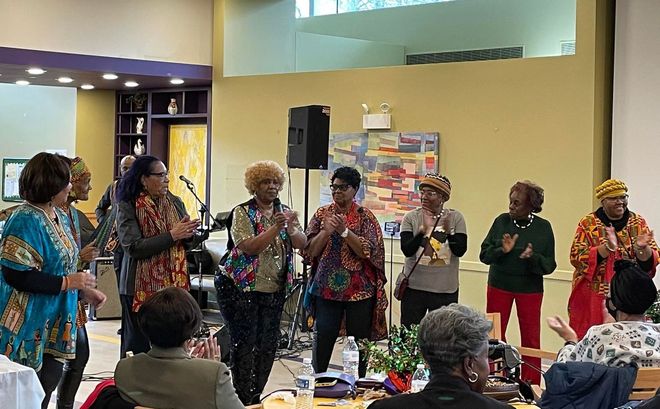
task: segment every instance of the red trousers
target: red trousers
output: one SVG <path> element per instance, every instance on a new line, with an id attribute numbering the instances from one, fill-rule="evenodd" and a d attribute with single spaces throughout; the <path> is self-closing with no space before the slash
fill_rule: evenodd
<path id="1" fill-rule="evenodd" d="M 487 312 L 492 313 L 496 312 L 500 313 L 502 329 L 502 340 L 506 342 L 506 330 L 514 300 L 515 299 L 521 337 L 521 346 L 536 349 L 540 349 L 540 318 L 543 293 L 514 293 L 488 286 L 487 291 Z M 523 364 L 521 376 L 523 380 L 529 381 L 533 384 L 540 384 L 541 374 L 535 369 Z M 532 365 L 540 370 L 541 368 L 541 359 L 527 356 L 523 356 L 523 361 Z"/>

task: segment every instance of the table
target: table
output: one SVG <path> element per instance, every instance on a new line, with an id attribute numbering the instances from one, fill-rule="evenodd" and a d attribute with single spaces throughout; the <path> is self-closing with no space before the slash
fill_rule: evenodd
<path id="1" fill-rule="evenodd" d="M 5 355 L 0 355 L 0 402 L 2 402 L 2 409 L 31 409 L 40 407 L 45 394 L 34 370 L 30 368 L 11 361 Z"/>
<path id="2" fill-rule="evenodd" d="M 337 399 L 323 398 L 314 398 L 314 408 L 322 409 L 326 408 L 349 409 L 361 409 L 366 408 L 361 396 L 354 400 L 346 399 L 352 404 L 346 405 L 328 406 L 318 405 L 321 403 L 332 403 L 337 401 Z M 262 402 L 262 409 L 292 409 L 296 406 L 291 403 L 287 403 L 282 400 L 270 397 Z M 519 409 L 538 409 L 538 406 L 521 403 L 512 403 L 509 405 Z"/>

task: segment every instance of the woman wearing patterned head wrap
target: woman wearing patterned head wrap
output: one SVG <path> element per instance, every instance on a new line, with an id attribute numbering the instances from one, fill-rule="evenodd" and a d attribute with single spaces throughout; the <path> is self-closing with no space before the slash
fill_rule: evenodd
<path id="1" fill-rule="evenodd" d="M 513 303 L 515 299 L 520 330 L 522 347 L 540 349 L 540 317 L 543 295 L 543 276 L 552 273 L 556 267 L 553 230 L 550 223 L 536 214 L 541 212 L 544 199 L 544 190 L 539 186 L 526 180 L 512 185 L 509 197 L 509 211 L 497 217 L 481 246 L 480 260 L 489 266 L 486 312 L 500 312 L 504 339 Z M 522 378 L 536 384 L 540 384 L 540 373 L 527 365 L 522 368 Z M 540 369 L 541 363 L 540 358 L 524 357 L 524 361 Z"/>
<path id="2" fill-rule="evenodd" d="M 653 238 L 653 234 L 643 217 L 628 210 L 628 189 L 624 182 L 613 178 L 604 182 L 595 189 L 597 199 L 601 200 L 601 207 L 581 219 L 578 225 L 570 252 L 571 264 L 575 267 L 572 292 L 568 304 L 570 326 L 575 329 L 578 337 L 582 337 L 591 326 L 603 323 L 602 310 L 610 282 L 615 273 L 614 262 L 620 259 L 629 259 L 638 263 L 641 269 L 653 277 L 659 260 L 658 248 Z"/>
<path id="3" fill-rule="evenodd" d="M 60 206 L 68 217 L 77 246 L 80 250 L 78 264 L 79 270 L 90 262 L 100 254 L 93 241 L 83 247 L 82 234 L 78 210 L 73 206 L 73 202 L 88 200 L 91 189 L 91 172 L 81 157 L 71 159 L 70 167 L 72 187 L 68 195 L 67 201 Z M 58 386 L 57 409 L 73 409 L 75 396 L 81 382 L 85 366 L 89 359 L 89 344 L 85 324 L 87 320 L 83 303 L 79 301 L 77 314 L 74 321 L 77 329 L 76 348 L 76 357 L 65 362 L 62 378 Z M 104 294 L 94 288 L 98 301 L 97 308 L 101 307 L 106 298 Z M 46 391 L 48 399 L 50 393 Z"/>
<path id="4" fill-rule="evenodd" d="M 419 184 L 419 194 L 422 206 L 407 213 L 403 218 L 401 230 L 401 249 L 406 257 L 403 274 L 409 278 L 409 284 L 401 301 L 401 324 L 408 326 L 412 324 L 419 324 L 427 312 L 458 301 L 458 286 L 459 258 L 467 251 L 467 231 L 463 215 L 457 210 L 445 208 L 444 203 L 450 199 L 451 185 L 449 179 L 436 173 L 428 173 Z"/>
<path id="5" fill-rule="evenodd" d="M 76 314 L 76 304 L 79 297 L 95 303 L 95 278 L 88 273 L 77 272 L 78 250 L 68 219 L 58 206 L 65 202 L 71 188 L 70 179 L 69 158 L 42 152 L 31 158 L 21 173 L 19 183 L 20 196 L 26 201 L 14 211 L 6 224 L 0 244 L 0 264 L 2 271 L 0 278 L 0 348 L 10 359 L 33 368 L 37 371 L 44 390 L 51 392 L 62 374 L 62 360 L 75 358 L 77 332 L 73 324 Z M 48 407 L 47 398 L 41 406 Z"/>

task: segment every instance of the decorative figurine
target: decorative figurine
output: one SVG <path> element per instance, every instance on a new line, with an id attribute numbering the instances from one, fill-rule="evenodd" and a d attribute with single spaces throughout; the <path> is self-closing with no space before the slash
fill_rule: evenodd
<path id="1" fill-rule="evenodd" d="M 136 156 L 138 156 L 143 155 L 146 151 L 146 146 L 142 143 L 141 139 L 138 139 L 136 144 L 134 146 L 134 152 Z"/>
<path id="2" fill-rule="evenodd" d="M 169 104 L 167 109 L 169 114 L 172 115 L 176 115 L 178 111 L 178 108 L 175 97 L 170 99 L 170 104 Z"/>
<path id="3" fill-rule="evenodd" d="M 143 117 L 138 117 L 137 120 L 136 128 L 136 132 L 137 134 L 141 134 L 143 133 L 144 119 Z"/>

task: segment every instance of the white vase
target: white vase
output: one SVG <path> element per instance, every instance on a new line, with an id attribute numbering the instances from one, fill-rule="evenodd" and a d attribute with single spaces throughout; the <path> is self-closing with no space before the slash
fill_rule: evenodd
<path id="1" fill-rule="evenodd" d="M 175 98 L 171 98 L 170 103 L 167 109 L 169 114 L 172 115 L 176 115 L 178 111 L 178 107 Z"/>

